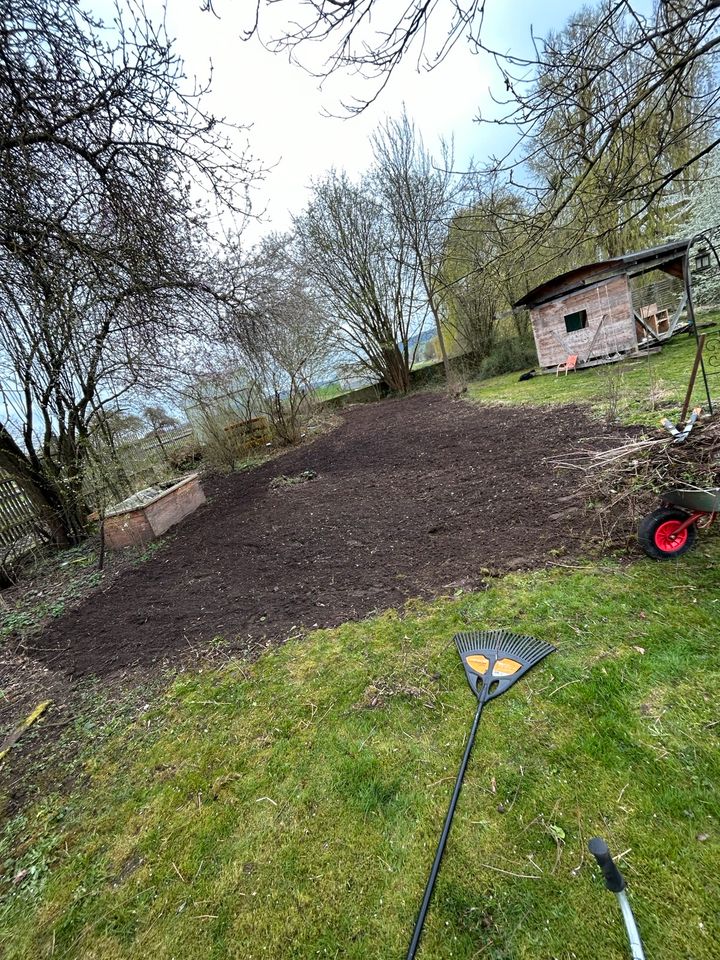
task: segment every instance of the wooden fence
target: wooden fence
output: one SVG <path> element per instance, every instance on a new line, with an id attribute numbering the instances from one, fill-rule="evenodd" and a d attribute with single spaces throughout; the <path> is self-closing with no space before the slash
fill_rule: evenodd
<path id="1" fill-rule="evenodd" d="M 193 435 L 188 426 L 166 431 L 160 431 L 144 436 L 138 435 L 127 437 L 111 456 L 110 450 L 96 450 L 104 464 L 100 469 L 89 467 L 87 480 L 86 494 L 89 507 L 96 508 L 120 500 L 142 488 L 174 475 L 177 471 L 172 462 L 174 452 L 189 444 Z M 22 556 L 41 549 L 42 543 L 38 531 L 37 517 L 32 504 L 10 475 L 0 470 L 0 574 L 5 565 Z"/>
<path id="2" fill-rule="evenodd" d="M 35 540 L 35 531 L 36 517 L 34 509 L 30 501 L 10 476 L 0 470 L 0 564 L 4 554 L 11 550 L 19 543 L 24 540 L 28 540 L 28 545 L 32 546 Z"/>
<path id="3" fill-rule="evenodd" d="M 120 441 L 116 439 L 113 451 L 103 444 L 95 447 L 86 475 L 86 500 L 93 509 L 105 508 L 148 486 L 177 475 L 179 469 L 175 457 L 177 453 L 191 444 L 193 437 L 192 431 L 186 427 L 182 429 L 154 432 L 143 436 L 139 434 L 125 434 Z"/>

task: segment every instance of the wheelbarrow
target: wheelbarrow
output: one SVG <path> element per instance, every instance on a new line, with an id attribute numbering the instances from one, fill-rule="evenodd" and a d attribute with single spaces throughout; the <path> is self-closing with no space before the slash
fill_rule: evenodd
<path id="1" fill-rule="evenodd" d="M 642 520 L 638 530 L 638 542 L 646 554 L 655 559 L 668 559 L 680 556 L 692 548 L 696 540 L 698 527 L 703 528 L 710 526 L 720 511 L 720 488 L 712 488 L 703 490 L 672 489 L 663 494 L 662 505 Z"/>

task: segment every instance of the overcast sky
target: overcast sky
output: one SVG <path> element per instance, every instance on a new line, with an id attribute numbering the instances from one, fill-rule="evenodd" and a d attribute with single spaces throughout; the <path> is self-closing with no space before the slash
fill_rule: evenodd
<path id="1" fill-rule="evenodd" d="M 503 92 L 495 65 L 488 56 L 473 56 L 462 39 L 442 65 L 430 73 L 417 71 L 413 62 L 404 63 L 378 102 L 361 115 L 348 119 L 327 118 L 323 111 L 338 112 L 341 101 L 365 90 L 358 78 L 336 77 L 320 91 L 318 81 L 281 55 L 267 52 L 256 38 L 244 43 L 240 38 L 255 7 L 255 0 L 213 0 L 218 16 L 200 10 L 200 0 L 167 0 L 167 25 L 190 75 L 207 78 L 210 61 L 214 68 L 210 109 L 236 123 L 251 124 L 250 139 L 254 155 L 273 168 L 254 196 L 255 210 L 265 210 L 264 222 L 248 231 L 253 239 L 270 229 L 281 230 L 290 224 L 290 214 L 301 211 L 306 201 L 308 181 L 333 166 L 357 173 L 370 164 L 369 133 L 389 114 L 398 115 L 404 102 L 431 150 L 440 136 L 455 139 L 456 165 L 462 169 L 473 155 L 481 162 L 504 147 L 499 130 L 473 122 L 480 109 L 485 114 L 494 108 L 488 91 Z M 487 0 L 483 38 L 490 47 L 518 54 L 529 54 L 531 26 L 539 36 L 560 28 L 581 4 L 572 0 L 514 0 Z M 153 19 L 162 15 L 163 0 L 148 0 L 147 8 Z M 292 5 L 289 0 L 276 5 L 274 14 L 286 16 Z M 386 6 L 397 0 L 377 0 Z"/>
<path id="2" fill-rule="evenodd" d="M 378 102 L 361 115 L 347 120 L 323 116 L 324 111 L 339 112 L 341 101 L 366 90 L 358 78 L 335 77 L 320 91 L 318 81 L 282 55 L 267 52 L 256 38 L 244 43 L 240 38 L 255 3 L 247 0 L 214 0 L 220 19 L 200 9 L 199 0 L 167 0 L 167 25 L 190 74 L 205 79 L 212 61 L 213 73 L 210 109 L 236 123 L 251 124 L 250 141 L 254 154 L 272 169 L 254 197 L 255 210 L 265 210 L 264 223 L 251 229 L 252 235 L 289 226 L 290 214 L 301 211 L 307 199 L 306 187 L 311 178 L 334 166 L 356 174 L 370 163 L 369 133 L 389 114 L 398 115 L 404 102 L 431 149 L 440 137 L 454 137 L 457 166 L 464 167 L 471 155 L 483 160 L 502 146 L 498 133 L 472 122 L 479 111 L 492 108 L 488 89 L 501 90 L 495 65 L 488 57 L 473 56 L 461 40 L 444 63 L 430 73 L 417 71 L 413 62 L 404 63 Z M 546 0 L 539 10 L 536 0 L 488 0 L 484 37 L 497 49 L 528 52 L 531 23 L 538 34 L 562 26 L 575 7 L 571 0 Z M 162 16 L 161 0 L 149 0 L 147 8 L 153 20 Z"/>

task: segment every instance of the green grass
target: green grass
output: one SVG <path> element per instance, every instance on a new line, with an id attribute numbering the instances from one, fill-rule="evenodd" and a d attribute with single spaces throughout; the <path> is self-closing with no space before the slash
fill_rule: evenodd
<path id="1" fill-rule="evenodd" d="M 434 960 L 595 960 L 622 960 L 628 955 L 619 913 L 585 850 L 589 836 L 602 834 L 622 859 L 649 957 L 659 960 L 713 960 L 720 935 L 716 879 L 720 872 L 720 714 L 717 707 L 720 540 L 702 533 L 699 548 L 677 563 L 565 567 L 505 577 L 480 594 L 461 594 L 296 639 L 256 661 L 183 675 L 154 695 L 135 722 L 94 712 L 68 734 L 84 745 L 71 768 L 83 778 L 70 794 L 51 793 L 6 823 L 0 842 L 0 941 L 9 960 L 49 957 L 107 960 L 210 958 L 392 958 L 404 955 L 475 706 L 450 639 L 457 630 L 504 626 L 554 642 L 559 650 L 485 712 L 423 940 L 420 956 Z M 643 361 L 518 383 L 516 374 L 470 384 L 473 399 L 511 404 L 587 403 L 600 415 L 615 414 L 630 423 L 675 416 L 685 393 L 695 342 L 683 337 Z M 6 615 L 33 619 L 38 611 L 28 605 Z M 51 601 L 63 604 L 69 592 L 64 586 Z"/>
<path id="2" fill-rule="evenodd" d="M 697 550 L 673 566 L 642 560 L 630 566 L 563 568 L 505 577 L 484 593 L 464 594 L 309 635 L 248 664 L 180 677 L 134 724 L 85 757 L 86 782 L 67 799 L 51 796 L 8 824 L 0 855 L 4 870 L 0 931 L 6 958 L 124 958 L 393 958 L 403 957 L 475 706 L 450 638 L 459 629 L 504 626 L 556 643 L 558 651 L 486 710 L 426 928 L 421 956 L 435 959 L 535 960 L 627 957 L 619 913 L 584 851 L 588 837 L 600 833 L 620 853 L 649 958 L 711 960 L 717 955 L 720 799 L 718 607 L 720 603 L 720 542 L 706 534 Z"/>
<path id="3" fill-rule="evenodd" d="M 468 392 L 473 399 L 484 402 L 519 405 L 529 404 L 586 403 L 596 414 L 629 423 L 656 423 L 666 416 L 673 420 L 679 417 L 687 388 L 696 350 L 695 338 L 683 334 L 668 342 L 659 353 L 618 363 L 588 368 L 557 377 L 550 375 L 539 376 L 525 382 L 518 382 L 518 372 L 471 383 Z M 692 402 L 707 408 L 702 378 L 698 376 Z M 714 315 L 703 319 L 713 320 Z"/>
<path id="4" fill-rule="evenodd" d="M 341 395 L 346 392 L 337 381 L 331 383 L 322 385 L 314 388 L 315 397 L 319 401 L 324 401 Z"/>

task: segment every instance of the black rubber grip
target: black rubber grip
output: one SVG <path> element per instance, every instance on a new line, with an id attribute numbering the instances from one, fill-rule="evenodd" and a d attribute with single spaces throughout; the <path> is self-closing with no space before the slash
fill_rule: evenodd
<path id="1" fill-rule="evenodd" d="M 605 841 L 598 837 L 590 839 L 588 844 L 588 848 L 595 858 L 603 874 L 607 889 L 614 893 L 618 893 L 625 889 L 626 884 L 622 874 L 614 862 Z"/>

